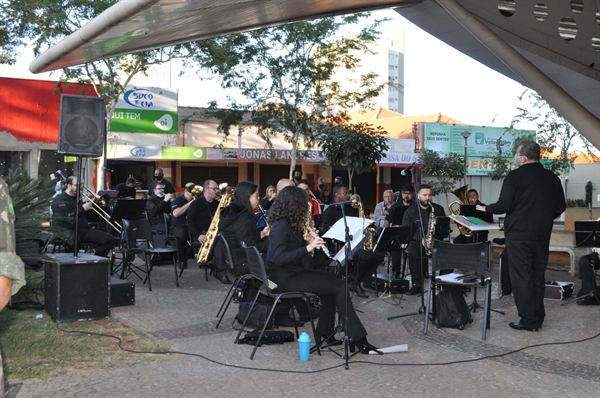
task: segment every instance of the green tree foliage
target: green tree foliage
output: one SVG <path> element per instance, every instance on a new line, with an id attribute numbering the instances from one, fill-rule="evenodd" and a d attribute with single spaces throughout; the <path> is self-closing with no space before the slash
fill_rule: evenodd
<path id="1" fill-rule="evenodd" d="M 434 196 L 442 193 L 445 194 L 447 199 L 447 194 L 455 189 L 456 182 L 463 178 L 465 174 L 465 161 L 464 156 L 453 153 L 442 155 L 435 151 L 426 148 L 419 156 L 419 163 L 423 166 L 422 171 L 423 175 L 429 177 L 435 177 L 437 180 L 424 180 L 423 183 L 430 185 Z"/>
<path id="2" fill-rule="evenodd" d="M 517 107 L 518 112 L 511 121 L 510 128 L 515 128 L 516 124 L 524 123 L 535 124 L 537 133 L 536 140 L 542 149 L 541 157 L 549 159 L 544 163 L 545 167 L 558 174 L 569 171 L 577 154 L 573 152 L 573 148 L 574 144 L 580 144 L 584 149 L 586 154 L 592 158 L 596 158 L 593 147 L 589 141 L 582 135 L 561 115 L 553 108 L 538 94 L 527 89 L 518 99 L 522 102 L 526 97 L 529 102 L 530 109 L 526 109 L 521 107 Z M 561 154 L 558 158 L 550 158 L 550 154 L 557 151 Z"/>
<path id="3" fill-rule="evenodd" d="M 588 181 L 585 186 L 585 201 L 586 205 L 590 205 L 592 203 L 593 185 L 592 181 Z"/>
<path id="4" fill-rule="evenodd" d="M 515 130 L 508 128 L 506 130 L 496 143 L 497 153 L 493 156 L 485 159 L 492 165 L 492 169 L 489 174 L 492 180 L 499 180 L 504 178 L 511 170 L 511 163 L 513 166 L 515 162 L 513 159 L 516 154 L 516 151 L 521 142 L 525 140 L 531 140 L 535 142 L 536 138 L 535 134 L 531 135 L 515 134 Z M 506 154 L 505 144 L 512 141 L 513 144 Z M 510 135 L 512 135 L 512 139 L 502 139 Z"/>
<path id="5" fill-rule="evenodd" d="M 0 35 L 0 62 L 11 63 L 18 57 L 18 49 L 30 42 L 36 56 L 76 31 L 119 0 L 0 0 Z M 110 121 L 118 98 L 135 75 L 146 72 L 151 65 L 160 64 L 176 58 L 184 58 L 190 55 L 193 44 L 182 45 L 115 57 L 63 69 L 62 74 L 59 79 L 59 92 L 65 84 L 76 83 L 93 85 L 98 95 L 107 97 L 107 127 L 110 127 Z"/>
<path id="6" fill-rule="evenodd" d="M 267 146 L 272 147 L 271 140 L 276 134 L 282 134 L 285 140 L 292 144 L 293 156 L 290 168 L 290 176 L 295 167 L 296 158 L 304 153 L 304 149 L 313 147 L 318 137 L 317 127 L 322 118 L 329 115 L 333 107 L 347 108 L 355 106 L 368 107 L 385 86 L 375 84 L 376 75 L 371 73 L 359 78 L 361 85 L 358 90 L 342 91 L 339 84 L 331 82 L 336 70 L 355 70 L 360 64 L 361 54 L 370 53 L 379 34 L 377 29 L 382 21 L 373 19 L 367 14 L 357 14 L 288 24 L 210 39 L 195 43 L 199 46 L 194 60 L 211 73 L 211 77 L 220 79 L 222 87 L 238 89 L 244 99 L 228 98 L 225 104 L 211 103 L 204 117 L 214 117 L 220 120 L 218 131 L 228 136 L 232 127 L 236 127 L 239 134 L 246 128 L 254 125 Z"/>
<path id="7" fill-rule="evenodd" d="M 49 211 L 50 201 L 54 193 L 54 184 L 52 180 L 41 177 L 33 179 L 23 170 L 10 170 L 5 180 L 9 188 L 9 192 L 12 199 L 15 213 L 16 252 L 24 261 L 31 260 L 39 260 L 47 258 L 39 252 L 44 243 L 49 239 L 52 232 L 49 222 L 50 218 Z"/>
<path id="8" fill-rule="evenodd" d="M 321 133 L 319 140 L 321 148 L 327 159 L 332 166 L 346 166 L 348 170 L 349 184 L 349 188 L 352 189 L 352 179 L 355 173 L 358 174 L 372 170 L 376 168 L 376 164 L 383 158 L 384 154 L 389 148 L 386 132 L 379 126 L 375 127 L 367 123 L 361 123 L 355 124 L 349 123 L 349 119 L 344 113 L 330 119 L 329 123 L 325 123 L 320 131 Z"/>

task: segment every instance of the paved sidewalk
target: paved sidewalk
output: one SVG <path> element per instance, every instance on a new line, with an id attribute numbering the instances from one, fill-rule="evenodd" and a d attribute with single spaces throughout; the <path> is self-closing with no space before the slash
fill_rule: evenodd
<path id="1" fill-rule="evenodd" d="M 172 349 L 190 355 L 177 355 L 171 360 L 145 366 L 84 375 L 62 375 L 46 381 L 30 380 L 10 386 L 9 396 L 22 398 L 33 397 L 354 397 L 482 397 L 499 396 L 522 397 L 596 397 L 600 391 L 600 306 L 561 305 L 559 301 L 545 301 L 547 316 L 542 330 L 536 333 L 512 330 L 507 324 L 518 319 L 512 296 L 498 299 L 494 285 L 492 307 L 507 314 L 492 313 L 491 326 L 485 341 L 481 340 L 482 309 L 474 313 L 474 322 L 462 330 L 430 327 L 428 335 L 422 335 L 423 315 L 413 315 L 391 320 L 386 317 L 414 313 L 420 306 L 420 297 L 396 296 L 375 299 L 373 291 L 367 290 L 371 299 L 353 299 L 361 319 L 369 332 L 369 341 L 379 347 L 408 344 L 408 352 L 383 355 L 357 355 L 351 358 L 349 370 L 344 368 L 344 361 L 332 352 L 324 351 L 321 357 L 313 353 L 308 362 L 299 362 L 296 343 L 260 347 L 253 360 L 248 360 L 253 346 L 232 344 L 237 332 L 230 327 L 238 306 L 231 307 L 219 329 L 215 329 L 217 311 L 228 288 L 211 276 L 205 282 L 204 273 L 190 260 L 190 268 L 183 273 L 180 289 L 175 288 L 172 266 L 155 267 L 152 280 L 153 292 L 136 280 L 136 305 L 112 308 L 111 315 L 131 327 L 160 339 Z M 547 280 L 572 281 L 568 272 L 548 270 Z M 575 280 L 576 292 L 581 281 Z"/>

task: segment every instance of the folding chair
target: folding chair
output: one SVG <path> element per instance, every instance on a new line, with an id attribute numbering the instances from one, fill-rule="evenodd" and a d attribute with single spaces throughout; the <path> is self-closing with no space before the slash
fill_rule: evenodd
<path id="1" fill-rule="evenodd" d="M 260 295 L 273 299 L 273 305 L 266 318 L 265 323 L 261 331 L 250 357 L 252 360 L 277 306 L 282 299 L 289 299 L 293 306 L 293 299 L 303 299 L 309 309 L 310 320 L 314 339 L 316 335 L 315 331 L 314 320 L 310 308 L 309 293 L 299 292 L 294 292 L 274 293 L 269 286 L 272 283 L 268 279 L 264 262 L 257 248 L 253 246 L 249 247 L 243 242 L 240 243 L 245 250 L 252 277 L 262 283 L 255 297 L 251 307 L 239 331 L 235 340 L 236 345 L 239 342 L 240 336 L 245 329 L 247 321 L 255 306 Z M 298 328 L 296 324 L 295 328 L 296 338 L 300 337 L 299 336 Z M 317 347 L 318 353 L 321 354 L 320 347 Z"/>
<path id="2" fill-rule="evenodd" d="M 225 298 L 224 299 L 216 316 L 220 318 L 215 328 L 218 328 L 229 306 L 242 282 L 246 280 L 252 279 L 252 274 L 247 274 L 241 275 L 237 273 L 233 265 L 233 261 L 229 245 L 226 239 L 223 235 L 219 234 L 218 237 L 223 246 L 224 259 L 228 272 L 235 276 L 235 278 Z"/>
<path id="3" fill-rule="evenodd" d="M 125 251 L 124 258 L 127 262 L 126 265 L 130 271 L 134 273 L 141 279 L 141 278 L 135 271 L 135 269 L 146 273 L 146 277 L 142 283 L 148 282 L 149 289 L 151 292 L 151 281 L 150 276 L 155 260 L 162 254 L 171 254 L 173 259 L 173 263 L 175 274 L 176 286 L 179 287 L 179 278 L 177 262 L 177 252 L 176 248 L 168 247 L 154 247 L 153 235 L 149 223 L 146 219 L 129 220 L 123 219 L 123 226 L 125 234 Z M 143 254 L 145 262 L 145 269 L 135 266 L 129 259 L 129 254 Z"/>
<path id="4" fill-rule="evenodd" d="M 487 263 L 486 246 L 484 242 L 469 244 L 454 244 L 447 242 L 435 240 L 432 256 L 432 267 L 431 276 L 428 283 L 423 333 L 427 335 L 432 297 L 438 287 L 445 286 L 470 287 L 474 289 L 474 298 L 473 308 L 477 307 L 476 298 L 476 288 L 485 287 L 484 310 L 482 332 L 482 339 L 486 340 L 486 333 L 490 326 L 491 278 L 485 276 Z M 440 275 L 439 270 L 451 270 L 453 274 Z M 435 322 L 435 304 L 433 310 L 433 319 Z"/>
<path id="5" fill-rule="evenodd" d="M 177 244 L 176 240 L 176 237 L 170 234 L 169 232 L 171 228 L 171 223 L 172 217 L 171 215 L 167 213 L 163 213 L 164 220 L 166 233 L 166 244 L 173 246 L 174 244 L 175 248 Z"/>

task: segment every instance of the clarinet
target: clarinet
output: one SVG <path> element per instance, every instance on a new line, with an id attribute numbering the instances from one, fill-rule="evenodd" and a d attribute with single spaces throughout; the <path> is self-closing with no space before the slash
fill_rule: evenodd
<path id="1" fill-rule="evenodd" d="M 320 236 L 314 232 L 307 221 L 305 221 L 305 227 L 308 233 L 314 238 L 318 238 Z M 326 246 L 320 246 L 316 248 L 323 250 L 323 252 L 328 258 L 332 259 L 334 258 L 331 254 Z"/>
<path id="2" fill-rule="evenodd" d="M 262 217 L 267 225 L 269 225 L 266 212 L 259 203 L 258 205 L 257 203 L 257 208 L 258 208 L 260 212 Z"/>

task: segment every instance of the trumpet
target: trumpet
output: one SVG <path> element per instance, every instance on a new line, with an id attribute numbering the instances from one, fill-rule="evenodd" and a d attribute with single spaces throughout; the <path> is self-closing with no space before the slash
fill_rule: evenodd
<path id="1" fill-rule="evenodd" d="M 110 198 L 107 194 L 102 196 L 96 194 L 84 185 L 81 186 L 85 192 L 85 196 L 89 201 L 92 205 L 92 209 L 114 229 L 120 234 L 122 233 L 122 226 L 116 222 L 110 222 L 110 215 L 102 207 L 106 207 Z M 98 202 L 94 202 L 93 197 Z"/>

